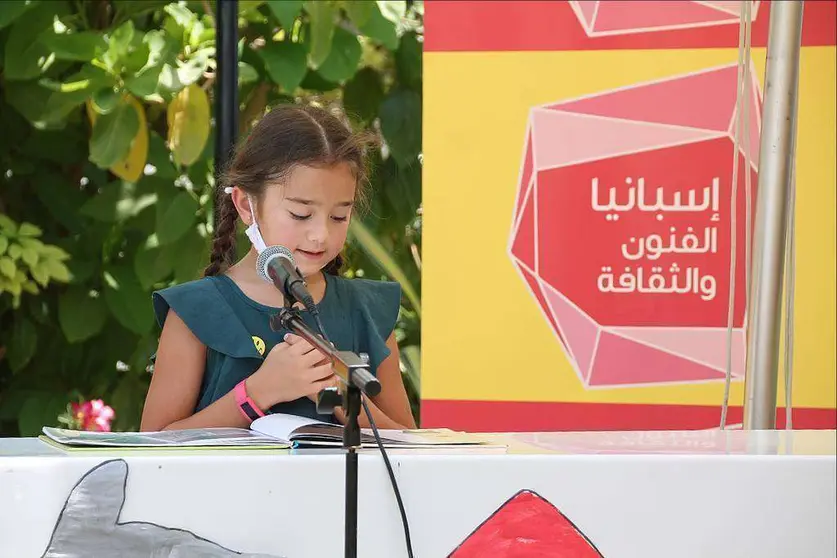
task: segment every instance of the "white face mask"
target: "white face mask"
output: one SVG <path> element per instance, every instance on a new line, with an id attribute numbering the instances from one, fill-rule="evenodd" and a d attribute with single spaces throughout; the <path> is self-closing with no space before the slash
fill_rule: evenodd
<path id="1" fill-rule="evenodd" d="M 245 233 L 258 253 L 260 254 L 266 247 L 266 245 L 260 232 L 256 219 L 256 214 L 250 197 L 248 194 L 248 204 L 254 221 L 249 225 L 245 231 Z M 232 195 L 233 187 L 228 187 L 224 190 L 226 194 Z"/>

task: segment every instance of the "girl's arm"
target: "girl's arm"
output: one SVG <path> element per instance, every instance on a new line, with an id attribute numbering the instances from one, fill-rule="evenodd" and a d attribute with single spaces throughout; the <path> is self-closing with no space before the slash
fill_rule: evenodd
<path id="1" fill-rule="evenodd" d="M 169 310 L 161 335 L 153 374 L 142 415 L 140 431 L 153 431 L 227 426 L 248 428 L 249 422 L 238 409 L 233 392 L 229 393 L 197 413 L 193 414 L 205 368 L 206 348 L 173 310 Z"/>
<path id="2" fill-rule="evenodd" d="M 416 428 L 409 401 L 403 382 L 400 365 L 399 349 L 393 332 L 385 343 L 392 353 L 378 366 L 377 376 L 381 384 L 381 390 L 380 394 L 368 401 L 369 410 L 372 414 L 377 427 L 381 429 L 395 429 L 399 430 Z M 358 421 L 361 428 L 369 428 L 370 426 L 366 413 L 362 409 Z M 340 422 L 345 424 L 346 418 L 342 408 L 338 407 L 335 411 L 335 416 Z"/>

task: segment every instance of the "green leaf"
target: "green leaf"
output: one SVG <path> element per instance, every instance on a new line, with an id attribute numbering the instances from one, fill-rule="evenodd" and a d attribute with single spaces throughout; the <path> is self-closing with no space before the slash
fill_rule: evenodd
<path id="1" fill-rule="evenodd" d="M 102 114 L 108 114 L 115 108 L 116 108 L 121 100 L 121 93 L 114 88 L 106 88 L 95 93 L 92 98 L 93 106 L 97 113 Z"/>
<path id="2" fill-rule="evenodd" d="M 189 29 L 197 19 L 197 15 L 185 6 L 178 3 L 169 3 L 163 10 L 170 15 L 179 26 Z"/>
<path id="3" fill-rule="evenodd" d="M 98 335 L 102 330 L 107 318 L 107 308 L 105 302 L 101 296 L 92 296 L 87 288 L 81 286 L 72 287 L 59 297 L 58 314 L 59 323 L 65 337 L 69 343 L 77 343 Z"/>
<path id="4" fill-rule="evenodd" d="M 267 3 L 269 7 L 284 29 L 290 29 L 292 26 L 295 19 L 299 14 L 303 5 L 303 0 L 268 0 Z"/>
<path id="5" fill-rule="evenodd" d="M 155 167 L 156 172 L 153 176 L 157 179 L 170 179 L 172 183 L 178 175 L 178 173 L 171 160 L 171 153 L 168 149 L 163 139 L 155 131 L 149 131 L 149 150 L 147 162 Z"/>
<path id="6" fill-rule="evenodd" d="M 421 316 L 421 303 L 419 295 L 409 280 L 405 272 L 391 254 L 359 219 L 353 219 L 350 225 L 349 232 L 362 249 L 380 268 L 386 275 L 400 284 L 405 295 L 418 315 Z"/>
<path id="7" fill-rule="evenodd" d="M 18 244 L 10 244 L 7 252 L 9 257 L 14 261 L 19 259 L 22 253 L 22 247 Z"/>
<path id="8" fill-rule="evenodd" d="M 42 235 L 43 231 L 38 227 L 28 222 L 23 222 L 20 226 L 18 230 L 18 235 L 25 237 L 37 237 Z"/>
<path id="9" fill-rule="evenodd" d="M 328 80 L 341 83 L 351 77 L 356 72 L 362 53 L 361 45 L 355 35 L 341 28 L 335 28 L 330 52 L 318 69 L 319 73 Z"/>
<path id="10" fill-rule="evenodd" d="M 395 50 L 398 46 L 398 38 L 395 24 L 383 15 L 377 5 L 370 2 L 371 9 L 369 19 L 363 24 L 358 24 L 359 29 L 363 34 L 380 43 L 391 50 Z"/>
<path id="11" fill-rule="evenodd" d="M 67 78 L 67 82 L 54 82 L 44 79 L 40 80 L 40 85 L 53 91 L 40 108 L 41 112 L 35 114 L 34 118 L 29 118 L 35 123 L 39 121 L 46 123 L 56 123 L 67 117 L 70 113 L 98 91 L 114 84 L 113 78 L 103 70 L 86 63 L 77 73 Z M 29 99 L 29 103 L 35 102 Z"/>
<path id="12" fill-rule="evenodd" d="M 377 71 L 369 66 L 358 71 L 345 85 L 343 89 L 343 102 L 347 113 L 367 123 L 372 122 L 377 116 L 379 107 L 384 97 L 384 89 L 383 78 Z"/>
<path id="13" fill-rule="evenodd" d="M 118 2 L 113 5 L 117 11 L 118 19 L 123 19 L 136 16 L 144 12 L 152 11 L 163 7 L 170 3 L 171 0 L 131 0 L 127 2 Z"/>
<path id="14" fill-rule="evenodd" d="M 176 260 L 186 254 L 179 254 L 167 247 L 163 247 L 156 245 L 142 247 L 136 252 L 134 263 L 134 269 L 137 277 L 141 285 L 144 289 L 149 289 L 156 283 L 164 279 L 172 273 Z"/>
<path id="15" fill-rule="evenodd" d="M 66 177 L 52 172 L 45 172 L 37 176 L 33 183 L 35 194 L 48 210 L 50 216 L 55 219 L 71 232 L 78 232 L 81 228 L 81 220 L 78 212 L 84 201 L 84 197 L 77 186 L 72 185 Z"/>
<path id="16" fill-rule="evenodd" d="M 300 87 L 306 90 L 314 91 L 323 93 L 332 91 L 338 88 L 339 84 L 329 81 L 324 78 L 316 71 L 308 69 L 300 85 Z"/>
<path id="17" fill-rule="evenodd" d="M 306 50 L 302 44 L 284 41 L 267 43 L 259 52 L 264 62 L 266 70 L 271 80 L 275 83 L 281 85 L 286 92 L 293 93 L 300 84 L 307 70 Z"/>
<path id="18" fill-rule="evenodd" d="M 49 49 L 39 38 L 45 31 L 49 30 L 54 18 L 66 12 L 65 3 L 46 3 L 37 5 L 24 13 L 17 19 L 12 27 L 5 45 L 4 64 L 4 76 L 6 80 L 27 80 L 39 76 L 51 53 Z"/>
<path id="19" fill-rule="evenodd" d="M 373 12 L 376 11 L 377 7 L 375 3 L 367 0 L 346 0 L 343 5 L 349 17 L 354 24 L 359 27 L 367 23 Z"/>
<path id="20" fill-rule="evenodd" d="M 403 348 L 401 351 L 402 360 L 404 363 L 408 379 L 416 393 L 420 393 L 421 363 L 421 351 L 420 346 L 412 345 Z"/>
<path id="21" fill-rule="evenodd" d="M 15 222 L 7 216 L 0 213 L 0 228 L 5 234 L 10 235 L 16 235 L 18 228 Z"/>
<path id="22" fill-rule="evenodd" d="M 240 85 L 245 84 L 252 83 L 258 81 L 259 75 L 257 71 L 250 65 L 244 62 L 238 62 L 238 81 Z"/>
<path id="23" fill-rule="evenodd" d="M 422 45 L 418 42 L 416 34 L 411 32 L 403 35 L 400 42 L 398 49 L 395 53 L 396 70 L 399 81 L 404 85 L 420 92 L 422 80 Z"/>
<path id="24" fill-rule="evenodd" d="M 7 353 L 10 367 L 14 373 L 24 368 L 29 362 L 34 354 L 37 344 L 37 331 L 34 325 L 26 318 L 18 318 L 14 323 L 11 341 L 8 346 Z"/>
<path id="25" fill-rule="evenodd" d="M 157 234 L 160 245 L 170 244 L 176 241 L 193 228 L 199 204 L 188 192 L 181 191 L 168 202 L 160 200 L 157 205 Z"/>
<path id="26" fill-rule="evenodd" d="M 23 14 L 28 9 L 34 5 L 36 1 L 28 0 L 5 0 L 2 4 L 2 9 L 0 9 L 0 29 L 8 25 Z"/>
<path id="27" fill-rule="evenodd" d="M 390 93 L 381 106 L 379 114 L 381 125 L 381 130 L 393 156 L 399 164 L 406 165 L 415 161 L 422 148 L 422 102 L 421 97 L 417 92 L 408 90 L 398 90 Z"/>
<path id="28" fill-rule="evenodd" d="M 115 181 L 102 187 L 102 191 L 91 198 L 80 208 L 80 213 L 101 222 L 110 223 L 122 221 L 134 215 L 137 211 L 136 202 L 133 196 L 134 187 L 131 183 Z"/>
<path id="29" fill-rule="evenodd" d="M 175 260 L 175 280 L 179 283 L 187 282 L 196 279 L 199 275 L 201 265 L 206 256 L 208 248 L 206 239 L 200 236 L 195 228 L 192 228 L 176 245 L 172 245 L 171 249 L 178 254 Z"/>
<path id="30" fill-rule="evenodd" d="M 54 426 L 58 424 L 57 417 L 66 410 L 68 400 L 63 394 L 46 392 L 38 392 L 28 398 L 23 404 L 18 417 L 18 426 L 20 435 L 31 437 L 41 435 L 43 426 Z"/>
<path id="31" fill-rule="evenodd" d="M 101 168 L 108 168 L 125 157 L 129 150 L 132 142 L 139 129 L 139 118 L 133 106 L 123 101 L 116 106 L 110 113 L 97 117 L 90 140 L 90 160 Z"/>
<path id="32" fill-rule="evenodd" d="M 70 274 L 69 270 L 65 264 L 59 261 L 50 259 L 39 264 L 44 266 L 47 271 L 52 278 L 57 281 L 66 283 L 70 281 Z"/>
<path id="33" fill-rule="evenodd" d="M 131 268 L 124 266 L 110 268 L 105 274 L 105 301 L 115 319 L 126 328 L 138 334 L 143 335 L 149 332 L 153 326 L 154 320 L 153 310 L 150 301 L 150 296 L 141 286 Z"/>
<path id="34" fill-rule="evenodd" d="M 5 253 L 9 244 L 8 238 L 4 236 L 0 236 L 0 255 L 6 254 Z"/>
<path id="35" fill-rule="evenodd" d="M 315 70 L 325 61 L 328 56 L 332 46 L 332 40 L 335 29 L 334 25 L 336 12 L 332 5 L 328 2 L 319 0 L 305 2 L 305 8 L 310 17 L 310 29 L 311 35 L 309 59 L 311 65 Z"/>
<path id="36" fill-rule="evenodd" d="M 176 64 L 176 59 L 180 46 L 177 40 L 163 30 L 151 30 L 142 38 L 148 48 L 148 56 L 145 66 L 134 75 L 126 78 L 125 85 L 128 90 L 139 97 L 148 97 L 156 92 L 163 68 L 165 63 Z"/>
<path id="37" fill-rule="evenodd" d="M 135 30 L 133 21 L 128 20 L 110 33 L 108 40 L 108 51 L 104 54 L 103 59 L 108 68 L 114 71 L 118 71 L 128 56 L 134 37 Z"/>
<path id="38" fill-rule="evenodd" d="M 94 59 L 100 52 L 104 52 L 107 49 L 108 45 L 103 36 L 96 32 L 90 31 L 86 31 L 71 34 L 67 33 L 46 33 L 41 37 L 41 41 L 50 51 L 54 52 L 58 59 L 78 61 L 89 61 Z"/>
<path id="39" fill-rule="evenodd" d="M 29 249 L 30 250 L 24 249 L 21 258 L 30 268 L 34 267 L 37 265 L 39 257 L 37 252 L 33 250 Z"/>
<path id="40" fill-rule="evenodd" d="M 0 257 L 0 273 L 1 273 L 9 278 L 14 278 L 17 270 L 17 267 L 14 262 L 12 258 L 7 256 L 2 256 L 4 257 Z"/>

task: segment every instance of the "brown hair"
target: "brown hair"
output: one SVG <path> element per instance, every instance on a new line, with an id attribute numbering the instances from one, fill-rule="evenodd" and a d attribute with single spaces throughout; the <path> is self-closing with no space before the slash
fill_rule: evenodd
<path id="1" fill-rule="evenodd" d="M 275 107 L 266 114 L 242 143 L 218 182 L 216 200 L 216 225 L 209 265 L 204 269 L 204 276 L 218 275 L 231 265 L 235 256 L 236 227 L 238 215 L 230 195 L 223 192 L 226 187 L 236 186 L 260 202 L 268 184 L 282 182 L 297 165 L 326 167 L 341 163 L 348 163 L 357 180 L 356 205 L 362 207 L 366 199 L 366 185 L 365 150 L 369 142 L 369 136 L 353 133 L 341 120 L 324 109 L 311 106 L 286 104 Z M 339 273 L 343 263 L 343 257 L 339 255 L 326 265 L 323 271 L 335 275 Z"/>

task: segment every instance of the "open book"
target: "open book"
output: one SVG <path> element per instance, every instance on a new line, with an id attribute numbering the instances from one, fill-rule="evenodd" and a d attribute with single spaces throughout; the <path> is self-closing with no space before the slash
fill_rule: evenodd
<path id="1" fill-rule="evenodd" d="M 343 426 L 288 414 L 272 414 L 258 419 L 251 424 L 250 429 L 238 428 L 214 428 L 179 430 L 159 432 L 98 432 L 76 431 L 44 426 L 42 439 L 66 449 L 89 448 L 241 448 L 260 449 L 305 448 L 338 448 L 342 446 Z M 488 441 L 467 433 L 456 432 L 446 429 L 398 431 L 400 430 L 378 430 L 385 448 L 426 448 L 482 446 L 488 445 Z M 364 428 L 361 434 L 362 447 L 377 447 L 372 431 Z"/>

